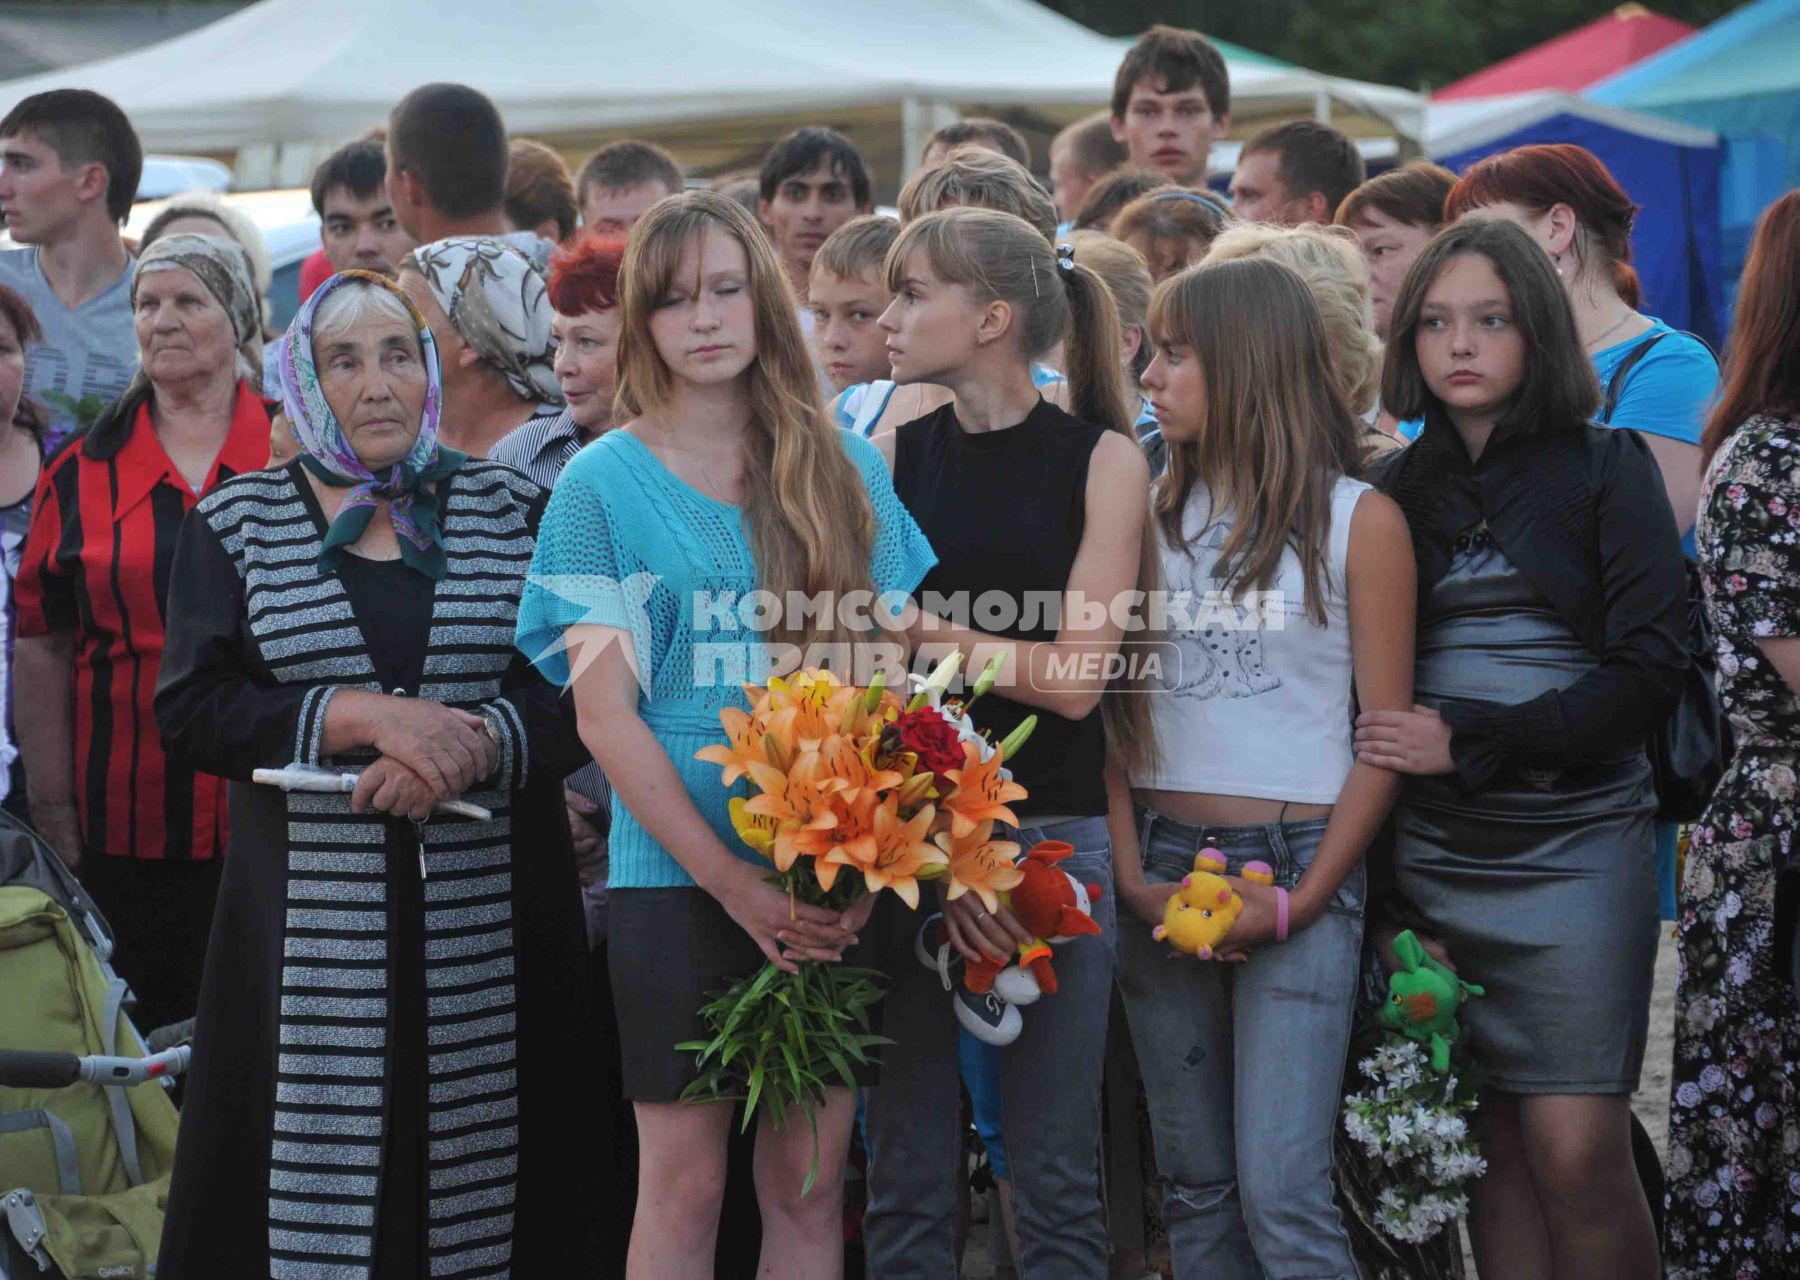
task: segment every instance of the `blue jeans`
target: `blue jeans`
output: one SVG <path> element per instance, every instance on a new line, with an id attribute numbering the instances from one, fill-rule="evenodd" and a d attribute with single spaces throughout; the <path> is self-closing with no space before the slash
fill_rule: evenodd
<path id="1" fill-rule="evenodd" d="M 1089 818 L 1021 831 L 1018 838 L 1025 849 L 1046 838 L 1068 841 L 1076 852 L 1061 866 L 1080 881 L 1105 887 L 1092 909 L 1103 934 L 1056 944 L 1053 959 L 1060 991 L 1021 1009 L 1024 1030 L 1016 1042 L 998 1051 L 1006 1150 L 1020 1238 L 1022 1280 L 1106 1280 L 1108 1248 L 1099 1187 L 1101 1083 L 1115 944 L 1110 851 L 1104 819 Z M 910 942 L 891 959 L 891 985 L 882 1005 L 882 1033 L 896 1042 L 881 1051 L 880 1084 L 866 1092 L 869 1203 L 863 1225 L 870 1280 L 947 1280 L 957 1274 L 953 1226 L 961 1147 L 958 1024 L 938 976 L 911 957 Z"/>
<path id="2" fill-rule="evenodd" d="M 1264 942 L 1243 965 L 1193 960 L 1152 939 L 1151 927 L 1132 917 L 1121 931 L 1118 979 L 1148 1100 L 1172 1257 L 1179 1280 L 1290 1280 L 1359 1275 L 1333 1196 L 1331 1158 L 1356 997 L 1364 899 L 1364 869 L 1357 864 L 1320 918 L 1282 943 Z M 1277 884 L 1291 889 L 1314 860 L 1328 820 L 1238 827 L 1196 827 L 1140 807 L 1137 814 L 1145 876 L 1150 883 L 1177 882 L 1192 870 L 1195 852 L 1209 845 L 1226 858 L 1230 875 L 1256 859 L 1272 866 Z"/>

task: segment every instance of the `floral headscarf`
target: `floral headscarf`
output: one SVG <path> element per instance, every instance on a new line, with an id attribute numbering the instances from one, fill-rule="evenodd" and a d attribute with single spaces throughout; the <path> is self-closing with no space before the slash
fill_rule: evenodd
<path id="1" fill-rule="evenodd" d="M 255 384 L 263 369 L 263 342 L 260 301 L 253 282 L 249 258 L 241 246 L 229 238 L 184 233 L 157 238 L 138 258 L 132 277 L 131 294 L 134 310 L 139 284 L 146 275 L 178 267 L 190 271 L 218 302 L 231 321 L 239 352 L 238 373 Z"/>
<path id="2" fill-rule="evenodd" d="M 501 372 L 514 392 L 523 400 L 561 405 L 565 401 L 553 369 L 552 309 L 543 270 L 515 246 L 491 236 L 455 236 L 418 247 L 404 261 L 424 278 L 439 306 L 466 343 L 486 362 Z"/>
<path id="3" fill-rule="evenodd" d="M 424 318 L 398 285 L 376 272 L 350 270 L 331 277 L 301 306 L 270 361 L 283 407 L 302 452 L 300 460 L 310 473 L 329 486 L 350 488 L 325 536 L 320 562 L 328 571 L 337 568 L 346 547 L 360 539 L 383 497 L 391 500 L 390 515 L 398 536 L 403 562 L 435 581 L 442 578 L 447 566 L 434 483 L 455 471 L 468 456 L 437 443 L 442 403 L 441 375 L 435 342 Z M 315 320 L 322 302 L 339 289 L 359 282 L 385 290 L 401 300 L 418 329 L 428 390 L 417 436 L 405 457 L 378 473 L 371 471 L 356 454 L 325 398 L 315 364 Z"/>

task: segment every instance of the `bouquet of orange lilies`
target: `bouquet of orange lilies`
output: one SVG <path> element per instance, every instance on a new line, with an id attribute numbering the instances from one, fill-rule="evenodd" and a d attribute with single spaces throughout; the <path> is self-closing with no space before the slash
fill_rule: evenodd
<path id="1" fill-rule="evenodd" d="M 867 688 L 842 684 L 830 671 L 808 670 L 745 689 L 750 709 L 727 708 L 720 713 L 728 741 L 699 751 L 696 758 L 722 766 L 725 786 L 747 777 L 755 794 L 729 801 L 732 826 L 745 844 L 772 863 L 772 878 L 794 900 L 842 911 L 860 895 L 888 890 L 916 909 L 922 880 L 944 880 L 950 899 L 973 891 L 994 911 L 999 893 L 1020 883 L 1017 843 L 992 839 L 996 822 L 1018 823 L 1009 805 L 1027 795 L 1003 767 L 1030 735 L 1036 717 L 1024 721 L 1004 742 L 994 745 L 972 727 L 967 706 L 994 686 L 1001 660 L 988 664 L 966 702 L 945 697 L 962 661 L 957 653 L 940 663 L 906 703 L 878 679 Z M 871 1062 L 869 1051 L 887 1041 L 869 1032 L 868 1012 L 882 995 L 877 972 L 838 964 L 803 962 L 790 974 L 770 964 L 716 996 L 700 1011 L 712 1038 L 676 1046 L 698 1054 L 699 1075 L 682 1096 L 689 1101 L 744 1100 L 746 1129 L 762 1108 L 780 1125 L 796 1106 L 810 1123 L 829 1083 L 855 1087 L 854 1067 Z"/>

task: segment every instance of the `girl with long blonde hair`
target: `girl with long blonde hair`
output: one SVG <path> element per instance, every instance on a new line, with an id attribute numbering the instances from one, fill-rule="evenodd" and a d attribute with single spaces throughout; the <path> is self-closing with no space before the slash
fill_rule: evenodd
<path id="1" fill-rule="evenodd" d="M 745 786 L 722 787 L 718 768 L 695 760 L 699 748 L 725 741 L 718 712 L 744 703 L 740 685 L 821 657 L 841 665 L 843 646 L 886 646 L 886 632 L 851 609 L 857 592 L 911 592 L 934 561 L 929 547 L 900 503 L 874 446 L 828 425 L 800 329 L 795 296 L 766 238 L 739 204 L 706 191 L 662 200 L 633 227 L 622 268 L 617 428 L 594 441 L 567 466 L 546 513 L 518 626 L 519 648 L 573 691 L 583 741 L 612 783 L 619 802 L 611 835 L 609 949 L 628 1097 L 634 1102 L 640 1141 L 639 1198 L 627 1269 L 633 1280 L 683 1280 L 710 1273 L 723 1191 L 729 1105 L 680 1105 L 694 1062 L 674 1045 L 702 1036 L 698 1011 L 710 994 L 771 961 L 790 971 L 798 960 L 840 960 L 866 918 L 869 899 L 843 915 L 788 901 L 732 831 L 727 802 Z M 763 1229 L 762 1273 L 813 1280 L 842 1274 L 840 1178 L 854 1109 L 850 1089 L 834 1087 L 817 1113 L 819 1166 L 814 1191 L 801 1194 L 815 1148 L 803 1116 L 758 1130 L 754 1165 Z M 759 590 L 777 602 L 774 615 L 755 605 Z M 796 611 L 799 595 L 822 607 Z"/>
<path id="2" fill-rule="evenodd" d="M 1363 855 L 1400 790 L 1397 774 L 1353 758 L 1351 710 L 1410 708 L 1415 574 L 1406 524 L 1396 504 L 1356 479 L 1359 425 L 1332 379 L 1327 331 L 1312 293 L 1294 269 L 1263 257 L 1191 267 L 1158 288 L 1148 317 L 1156 352 L 1142 379 L 1169 446 L 1169 464 L 1152 495 L 1167 602 L 1163 634 L 1175 655 L 1155 705 L 1155 759 L 1109 770 L 1116 892 L 1121 908 L 1119 982 L 1146 1086 L 1176 1275 L 1251 1279 L 1265 1274 L 1352 1277 L 1359 1274 L 1332 1198 L 1331 1151 L 1344 1057 L 1354 1010 L 1364 897 Z M 1244 899 L 1242 914 L 1208 959 L 1179 957 L 1152 934 L 1201 851 L 1216 856 Z M 1273 885 L 1240 879 L 1248 863 L 1268 864 Z"/>
<path id="3" fill-rule="evenodd" d="M 1145 699 L 1111 691 L 1109 666 L 1120 654 L 1131 594 L 1146 566 L 1148 471 L 1125 409 L 1116 306 L 1101 279 L 1019 217 L 989 209 L 955 208 L 925 214 L 905 227 L 886 260 L 894 302 L 882 319 L 896 381 L 947 387 L 951 401 L 875 441 L 892 460 L 896 491 L 931 539 L 940 563 L 924 583 L 908 636 L 927 656 L 954 646 L 978 669 L 992 653 L 1005 656 L 1001 686 L 974 706 L 975 721 L 998 741 L 1031 713 L 1039 722 L 1028 748 L 1007 766 L 1031 797 L 1017 804 L 1022 848 L 1048 838 L 1074 846 L 1063 868 L 1085 884 L 1110 879 L 1103 772 L 1108 751 L 1144 744 Z M 1092 903 L 1101 934 L 1059 943 L 1054 962 L 1060 991 L 1025 1010 L 939 986 L 938 972 L 901 958 L 885 1007 L 883 1084 L 869 1092 L 870 1206 L 864 1227 L 872 1275 L 952 1275 L 958 1024 L 1001 1048 L 1000 1090 L 1024 1275 L 1101 1276 L 1108 1256 L 1095 1159 L 1100 1124 L 1100 1079 L 1113 968 L 1111 899 L 1103 894 Z M 921 932 L 927 955 L 1004 959 L 1029 935 L 1007 909 L 990 912 L 971 894 L 948 902 Z M 1072 414 L 1048 402 L 1032 378 L 1031 355 L 1062 341 Z"/>

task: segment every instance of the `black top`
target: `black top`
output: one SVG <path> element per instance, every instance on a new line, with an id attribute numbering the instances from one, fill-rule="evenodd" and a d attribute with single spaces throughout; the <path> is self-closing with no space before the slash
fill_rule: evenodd
<path id="1" fill-rule="evenodd" d="M 1028 417 L 1014 427 L 980 434 L 963 430 L 950 404 L 897 429 L 893 486 L 938 555 L 937 564 L 920 586 L 918 597 L 923 608 L 964 626 L 1013 639 L 1054 642 L 1061 622 L 1056 608 L 1042 606 L 1065 591 L 1085 527 L 1085 496 L 1091 455 L 1106 429 L 1082 422 L 1041 398 Z M 1101 717 L 1097 712 L 1077 721 L 1025 706 L 994 692 L 974 704 L 973 719 L 998 742 L 1030 714 L 1039 717 L 1033 738 L 1009 769 L 1030 798 L 1014 807 L 1020 815 L 1103 815 L 1105 743 Z M 1012 602 L 996 613 L 982 597 L 991 592 Z"/>
<path id="2" fill-rule="evenodd" d="M 1675 707 L 1686 667 L 1686 573 L 1675 522 L 1656 463 L 1636 433 L 1587 424 L 1537 432 L 1501 428 L 1473 463 L 1450 422 L 1433 417 L 1415 444 L 1372 463 L 1368 480 L 1395 498 L 1408 520 L 1418 568 L 1419 607 L 1448 569 L 1457 536 L 1484 525 L 1504 552 L 1601 662 L 1573 685 L 1516 704 L 1460 705 L 1443 711 L 1453 730 L 1452 753 L 1464 784 L 1476 790 L 1510 764 L 1571 770 L 1637 746 Z"/>

